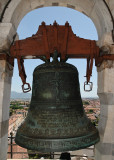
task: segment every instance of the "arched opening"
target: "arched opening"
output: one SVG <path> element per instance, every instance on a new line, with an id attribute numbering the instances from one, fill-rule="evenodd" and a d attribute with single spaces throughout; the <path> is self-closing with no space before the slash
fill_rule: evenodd
<path id="1" fill-rule="evenodd" d="M 19 37 L 19 39 L 25 39 L 25 38 L 30 36 L 33 34 L 35 34 L 38 28 L 38 25 L 40 25 L 42 21 L 45 21 L 47 25 L 51 24 L 56 20 L 59 25 L 64 25 L 66 21 L 68 21 L 72 27 L 74 33 L 79 36 L 86 39 L 98 40 L 98 37 L 96 29 L 92 21 L 86 16 L 85 15 L 74 10 L 62 7 L 47 7 L 45 8 L 37 9 L 29 13 L 24 17 L 19 25 L 17 30 Z M 94 82 L 94 86 L 93 91 L 89 94 L 84 93 L 83 88 L 83 84 L 85 80 L 84 75 L 85 77 L 86 71 L 86 60 L 78 60 L 74 59 L 74 60 L 71 59 L 67 62 L 76 66 L 78 69 L 80 77 L 80 81 L 82 97 L 96 97 L 97 95 L 97 74 L 96 69 L 94 66 L 93 72 L 93 76 L 91 80 L 95 81 Z M 27 81 L 31 83 L 32 86 L 32 74 L 35 67 L 41 63 L 43 62 L 39 60 L 25 60 L 25 69 L 28 77 Z M 18 92 L 21 92 L 21 81 L 18 74 L 17 64 L 15 64 L 13 79 L 12 84 L 12 90 L 14 90 Z M 18 85 L 17 83 L 18 80 Z M 75 21 L 76 19 L 76 23 Z"/>
<path id="2" fill-rule="evenodd" d="M 73 32 L 78 36 L 82 38 L 94 40 L 98 41 L 98 37 L 96 29 L 93 23 L 90 18 L 79 12 L 72 9 L 67 8 L 63 7 L 46 7 L 44 8 L 37 9 L 33 11 L 32 11 L 25 16 L 20 23 L 18 27 L 17 32 L 19 36 L 19 39 L 24 39 L 31 36 L 37 32 L 38 28 L 42 21 L 45 21 L 47 25 L 52 24 L 56 20 L 59 25 L 64 25 L 67 20 L 72 27 Z M 90 97 L 88 96 L 96 97 L 97 95 L 97 75 L 96 68 L 94 65 L 93 72 L 93 76 L 91 77 L 91 81 L 94 80 L 94 87 L 92 92 L 84 94 L 83 89 L 83 84 L 86 79 L 84 77 L 86 73 L 86 60 L 82 59 L 82 60 L 73 59 L 69 59 L 68 62 L 74 64 L 78 68 L 80 77 L 81 92 L 83 92 L 82 97 Z M 27 81 L 30 81 L 31 84 L 32 80 L 32 74 L 34 69 L 38 64 L 39 63 L 43 61 L 35 60 L 25 60 L 25 67 L 28 77 Z M 13 83 L 12 90 L 16 89 L 17 87 L 17 85 L 16 80 L 18 79 L 13 77 Z M 16 67 L 16 73 L 14 68 L 14 75 L 15 73 L 18 78 L 18 71 Z M 21 81 L 19 77 L 18 80 L 18 86 L 20 83 L 20 87 L 21 85 Z M 20 89 L 18 87 L 17 91 L 21 93 L 21 86 Z M 30 66 L 29 64 L 31 63 L 32 65 Z M 31 70 L 31 74 L 30 72 Z"/>
<path id="3" fill-rule="evenodd" d="M 112 21 L 109 13 L 103 1 L 94 0 L 96 1 L 88 0 L 85 1 L 81 0 L 74 1 L 64 0 L 47 0 L 49 1 L 43 0 L 23 0 L 25 1 L 21 0 L 18 1 L 12 0 L 6 9 L 5 13 L 3 17 L 2 22 L 0 26 L 0 30 L 2 34 L 0 40 L 0 48 L 1 52 L 6 49 L 7 50 L 17 30 L 17 28 L 22 18 L 29 12 L 37 8 L 40 8 L 48 6 L 61 6 L 71 8 L 75 10 L 77 10 L 85 14 L 92 19 L 97 29 L 99 39 L 98 41 L 98 45 L 101 46 L 108 43 L 110 46 L 112 43 L 112 37 L 111 33 L 113 28 L 112 25 Z M 106 66 L 108 64 L 104 64 L 103 68 L 102 70 L 102 66 L 99 70 L 99 80 L 98 91 L 100 96 L 102 113 L 101 118 L 100 127 L 99 129 L 101 137 L 100 143 L 96 146 L 97 151 L 96 158 L 98 160 L 105 159 L 109 159 L 111 160 L 113 156 L 113 117 L 111 113 L 113 113 L 113 108 L 114 100 L 113 102 L 114 93 L 113 80 L 114 82 L 113 74 L 114 72 L 113 65 L 111 69 Z M 11 79 L 11 75 L 9 71 L 8 72 L 7 77 L 9 78 L 9 82 L 1 79 L 3 83 L 1 83 L 1 106 L 0 104 L 1 110 L 1 129 L 1 143 L 0 158 L 2 159 L 6 159 L 7 145 L 7 127 L 3 126 L 7 126 L 9 117 L 8 115 L 9 113 L 9 103 Z M 6 61 L 1 61 L 0 67 L 2 71 L 2 72 L 6 71 Z M 109 0 L 111 1 L 106 1 L 108 5 L 109 5 L 112 12 L 113 12 L 113 0 Z M 6 2 L 6 1 L 2 2 L 1 0 L 0 5 L 0 6 L 3 10 L 3 6 L 1 7 L 2 4 Z"/>
<path id="4" fill-rule="evenodd" d="M 12 34 L 9 36 L 13 37 L 13 32 L 15 35 L 15 33 L 20 22 L 25 15 L 31 11 L 37 8 L 40 8 L 50 6 L 58 6 L 67 7 L 78 11 L 83 13 L 89 17 L 90 17 L 96 27 L 98 34 L 99 41 L 99 45 L 102 46 L 104 42 L 104 41 L 108 43 L 112 43 L 111 32 L 113 28 L 112 21 L 108 10 L 107 9 L 107 8 L 103 1 L 94 1 L 88 0 L 87 2 L 79 1 L 73 1 L 69 3 L 69 1 L 65 1 L 61 0 L 54 2 L 56 1 L 51 0 L 45 1 L 46 0 L 39 1 L 41 0 L 35 0 L 31 1 L 25 0 L 26 1 L 20 0 L 22 1 L 14 2 L 16 1 L 11 1 L 10 6 L 6 11 L 4 15 L 3 22 L 4 23 L 11 23 L 12 25 L 12 30 L 9 31 L 12 31 L 8 34 Z M 106 38 L 108 36 L 109 39 L 110 37 L 110 40 Z M 11 7 L 12 6 L 14 7 Z"/>

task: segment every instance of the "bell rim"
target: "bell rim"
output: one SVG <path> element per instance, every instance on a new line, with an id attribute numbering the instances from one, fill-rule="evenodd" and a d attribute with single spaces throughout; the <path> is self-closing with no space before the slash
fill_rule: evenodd
<path id="1" fill-rule="evenodd" d="M 35 139 L 27 137 L 22 135 L 18 135 L 18 134 L 16 135 L 15 142 L 20 146 L 29 150 L 33 150 L 41 152 L 58 152 L 69 151 L 73 151 L 83 149 L 91 146 L 96 144 L 96 143 L 100 141 L 100 139 L 98 131 L 96 129 L 96 132 L 86 135 L 78 137 L 73 138 L 59 139 Z M 17 140 L 20 139 L 21 141 Z M 20 143 L 23 142 L 25 143 Z"/>

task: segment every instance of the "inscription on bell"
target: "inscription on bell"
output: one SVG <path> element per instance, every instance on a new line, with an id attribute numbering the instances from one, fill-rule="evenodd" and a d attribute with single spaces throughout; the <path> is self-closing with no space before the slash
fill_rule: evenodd
<path id="1" fill-rule="evenodd" d="M 23 123 L 19 128 L 17 132 L 15 141 L 19 145 L 26 148 L 31 150 L 35 150 L 43 152 L 59 152 L 73 150 L 81 149 L 97 143 L 99 140 L 98 130 L 92 124 L 85 114 L 80 94 L 80 89 L 78 77 L 78 72 L 76 68 L 72 65 L 62 62 L 58 62 L 54 57 L 54 61 L 43 64 L 37 67 L 34 71 L 33 84 L 33 88 L 31 102 L 27 117 Z"/>

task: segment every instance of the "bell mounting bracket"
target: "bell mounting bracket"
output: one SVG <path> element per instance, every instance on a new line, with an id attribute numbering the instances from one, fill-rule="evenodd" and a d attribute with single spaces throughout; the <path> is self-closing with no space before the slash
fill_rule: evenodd
<path id="1" fill-rule="evenodd" d="M 8 58 L 9 62 L 11 58 L 12 59 L 17 58 L 19 71 L 19 76 L 21 77 L 23 84 L 22 86 L 23 92 L 27 92 L 31 90 L 29 83 L 26 83 L 26 75 L 24 67 L 24 59 L 39 59 L 37 58 L 44 60 L 45 62 L 49 62 L 50 61 L 50 57 L 52 57 L 55 50 L 57 51 L 60 58 L 60 61 L 65 61 L 69 58 L 86 58 L 87 60 L 86 80 L 84 84 L 84 90 L 86 91 L 91 91 L 92 89 L 93 84 L 94 83 L 90 82 L 90 78 L 92 75 L 93 61 L 95 58 L 95 64 L 96 66 L 100 66 L 104 59 L 105 60 L 114 60 L 114 55 L 105 52 L 97 46 L 96 41 L 92 40 L 84 39 L 76 36 L 73 32 L 71 27 L 67 21 L 64 25 L 58 25 L 55 20 L 55 22 L 51 25 L 45 25 L 45 22 L 42 22 L 36 34 L 31 37 L 27 38 L 23 40 L 17 40 L 11 45 L 10 50 L 10 58 Z M 86 87 L 87 85 L 91 87 L 87 90 Z M 0 59 L 3 59 L 2 55 L 0 55 Z M 27 84 L 27 88 L 23 87 Z"/>

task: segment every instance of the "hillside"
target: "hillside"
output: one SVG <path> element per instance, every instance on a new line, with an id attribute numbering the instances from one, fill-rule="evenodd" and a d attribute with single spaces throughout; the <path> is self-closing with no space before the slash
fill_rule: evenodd
<path id="1" fill-rule="evenodd" d="M 11 99 L 30 99 L 31 97 L 31 93 L 25 93 L 21 92 L 23 93 L 17 93 L 19 92 L 12 91 L 11 94 Z"/>

